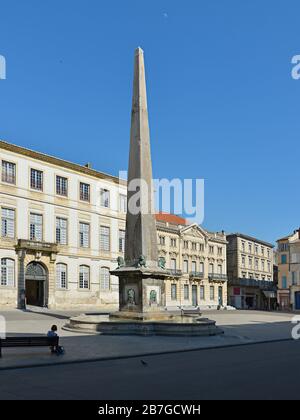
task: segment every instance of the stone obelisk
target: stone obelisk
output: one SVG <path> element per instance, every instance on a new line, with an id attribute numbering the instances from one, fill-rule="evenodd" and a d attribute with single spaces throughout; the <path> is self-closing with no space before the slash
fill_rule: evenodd
<path id="1" fill-rule="evenodd" d="M 168 276 L 166 270 L 158 265 L 157 236 L 154 206 L 152 167 L 147 102 L 144 57 L 142 48 L 135 49 L 134 66 L 133 95 L 132 106 L 130 144 L 127 195 L 127 206 L 125 252 L 125 260 L 123 265 L 119 260 L 119 268 L 110 273 L 119 277 L 119 315 L 124 316 L 142 318 L 152 316 L 164 310 L 165 304 L 165 288 L 164 279 Z"/>
<path id="2" fill-rule="evenodd" d="M 144 54 L 142 48 L 137 48 L 135 52 L 134 67 L 133 95 L 131 121 L 130 148 L 128 174 L 127 206 L 128 210 L 126 221 L 126 234 L 125 261 L 126 265 L 136 265 L 140 257 L 144 256 L 148 267 L 157 267 L 158 254 L 157 249 L 157 241 L 156 226 L 154 210 L 154 201 L 152 185 L 152 169 L 148 115 L 144 58 Z"/>

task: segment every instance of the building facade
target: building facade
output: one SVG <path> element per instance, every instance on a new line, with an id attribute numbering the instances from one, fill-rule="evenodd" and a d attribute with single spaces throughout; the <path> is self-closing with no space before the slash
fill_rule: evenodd
<path id="1" fill-rule="evenodd" d="M 229 304 L 239 309 L 270 309 L 276 302 L 276 295 L 273 280 L 273 245 L 247 235 L 236 233 L 227 235 L 227 263 L 228 285 Z"/>
<path id="2" fill-rule="evenodd" d="M 166 301 L 168 307 L 189 306 L 198 306 L 202 309 L 210 308 L 214 309 L 219 306 L 227 306 L 226 240 L 225 232 L 217 233 L 212 233 L 205 230 L 200 226 L 196 224 L 186 225 L 184 219 L 169 215 L 157 214 L 158 243 L 159 257 L 164 258 L 173 278 L 166 280 Z"/>
<path id="3" fill-rule="evenodd" d="M 296 310 L 300 310 L 300 229 L 294 231 L 292 235 L 280 239 L 277 241 L 278 251 L 278 285 L 277 298 L 281 309 L 286 310 L 291 309 Z"/>
<path id="4" fill-rule="evenodd" d="M 0 307 L 22 307 L 26 304 L 56 308 L 117 307 L 119 295 L 118 278 L 109 273 L 117 267 L 117 258 L 124 255 L 125 243 L 125 227 L 127 200 L 126 183 L 118 178 L 94 170 L 89 167 L 75 164 L 4 142 L 0 140 L 0 162 L 1 166 L 0 189 L 1 228 L 0 247 Z M 196 225 L 185 225 L 185 220 L 169 215 L 157 215 L 157 222 L 160 257 L 166 257 L 166 266 L 175 275 L 166 285 L 166 306 L 193 305 L 216 307 L 227 302 L 226 263 L 226 239 L 224 234 L 212 234 Z"/>

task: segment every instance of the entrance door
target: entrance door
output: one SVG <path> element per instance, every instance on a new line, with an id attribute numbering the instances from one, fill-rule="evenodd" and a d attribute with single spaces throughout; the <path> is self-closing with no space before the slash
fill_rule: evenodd
<path id="1" fill-rule="evenodd" d="M 223 303 L 223 290 L 222 286 L 219 286 L 218 289 L 218 299 L 219 305 L 221 305 L 222 307 Z"/>
<path id="2" fill-rule="evenodd" d="M 197 292 L 197 285 L 192 285 L 192 304 L 193 306 L 197 306 L 198 305 Z"/>
<path id="3" fill-rule="evenodd" d="M 42 264 L 36 262 L 32 262 L 27 266 L 25 278 L 26 284 L 26 304 L 36 306 L 40 306 L 42 307 L 46 305 L 45 296 L 45 289 L 46 285 L 47 277 L 46 271 Z"/>
<path id="4" fill-rule="evenodd" d="M 295 292 L 295 309 L 300 310 L 300 292 Z"/>

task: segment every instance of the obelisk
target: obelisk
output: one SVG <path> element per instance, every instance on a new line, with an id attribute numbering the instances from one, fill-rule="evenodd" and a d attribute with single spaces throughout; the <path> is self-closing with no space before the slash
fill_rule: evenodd
<path id="1" fill-rule="evenodd" d="M 154 200 L 152 182 L 152 167 L 147 102 L 144 58 L 144 54 L 142 48 L 137 48 L 135 52 L 134 65 L 133 97 L 132 102 L 130 144 L 128 175 L 127 206 L 128 210 L 126 220 L 126 232 L 125 261 L 126 265 L 136 265 L 140 257 L 144 256 L 148 267 L 157 267 L 158 254 L 157 249 L 157 238 L 155 217 L 154 210 Z"/>
<path id="2" fill-rule="evenodd" d="M 119 268 L 110 272 L 119 277 L 119 316 L 134 316 L 142 319 L 165 310 L 165 285 L 164 280 L 168 275 L 166 270 L 158 264 L 157 237 L 154 204 L 152 169 L 147 101 L 144 55 L 142 48 L 135 49 L 134 66 L 133 94 L 132 105 L 128 179 L 127 192 L 126 238 L 125 243 L 125 260 L 123 264 L 119 262 Z"/>

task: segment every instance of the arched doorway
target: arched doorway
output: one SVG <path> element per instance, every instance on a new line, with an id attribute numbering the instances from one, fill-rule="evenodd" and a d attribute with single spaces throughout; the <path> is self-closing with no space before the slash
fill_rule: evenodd
<path id="1" fill-rule="evenodd" d="M 47 272 L 44 266 L 40 263 L 35 261 L 30 263 L 29 263 L 26 269 L 25 279 L 26 283 L 26 304 L 36 306 L 42 306 L 40 307 L 46 306 L 46 294 L 47 276 Z"/>

